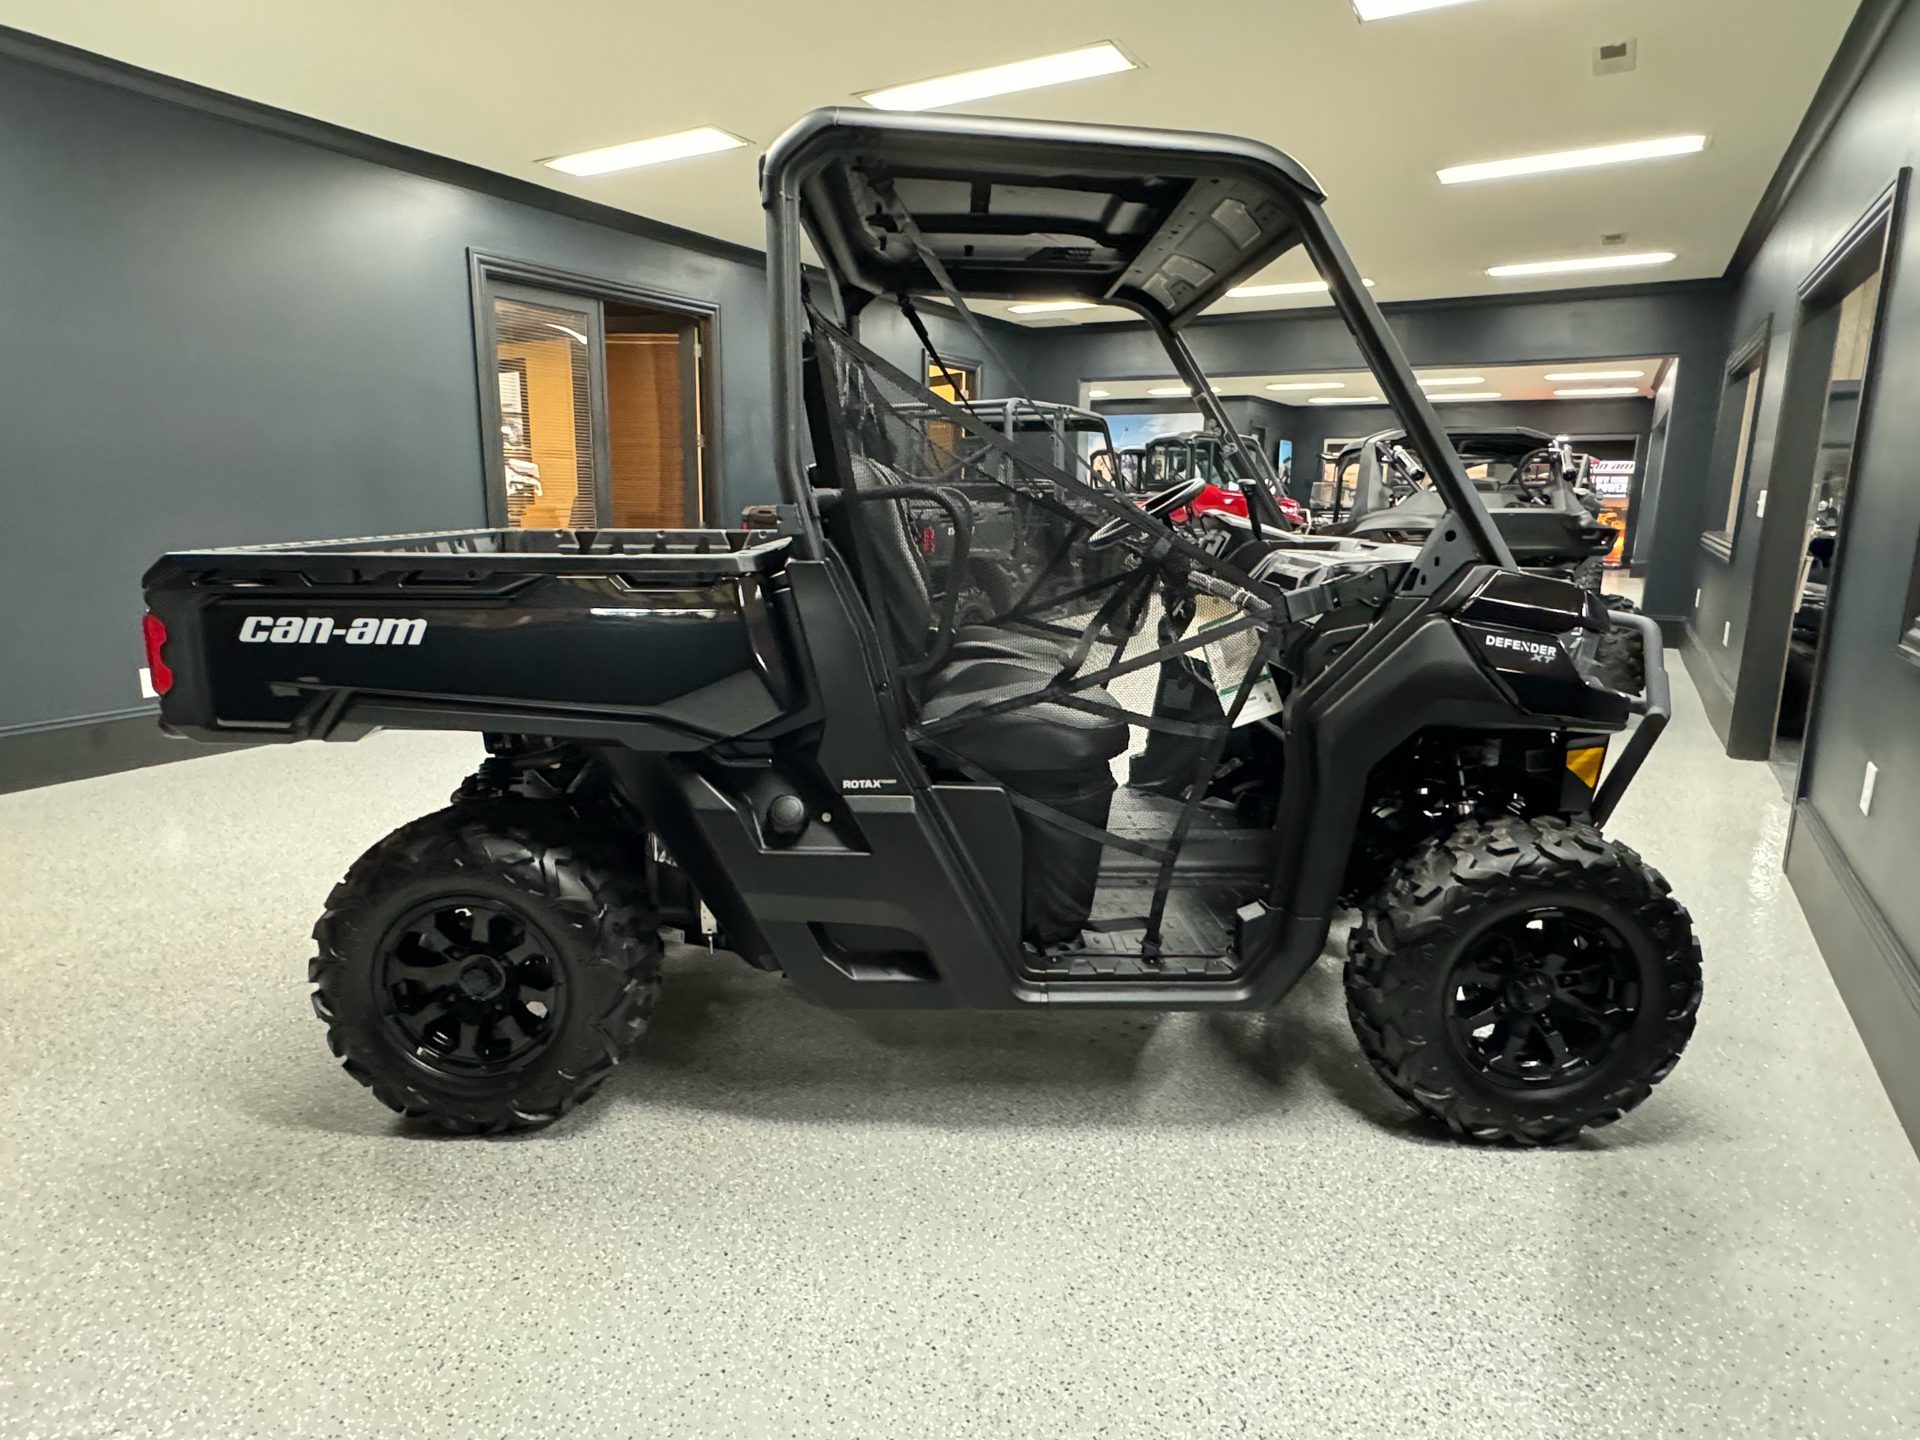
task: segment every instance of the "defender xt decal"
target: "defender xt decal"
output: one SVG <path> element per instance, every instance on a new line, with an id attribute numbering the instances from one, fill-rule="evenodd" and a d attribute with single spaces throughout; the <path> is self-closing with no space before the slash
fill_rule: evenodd
<path id="1" fill-rule="evenodd" d="M 1487 648 L 1514 652 L 1531 660 L 1550 663 L 1564 656 L 1564 651 L 1557 645 L 1494 633 L 1484 633 L 1484 643 Z"/>
<path id="2" fill-rule="evenodd" d="M 350 645 L 418 646 L 423 640 L 427 625 L 425 618 L 359 617 L 343 625 L 330 616 L 281 616 L 251 615 L 243 618 L 237 638 L 243 643 L 324 644 L 340 638 Z"/>

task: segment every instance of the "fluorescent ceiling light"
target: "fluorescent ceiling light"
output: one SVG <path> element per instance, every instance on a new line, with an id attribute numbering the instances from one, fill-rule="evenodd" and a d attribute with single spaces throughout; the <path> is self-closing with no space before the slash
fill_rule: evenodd
<path id="1" fill-rule="evenodd" d="M 886 110 L 920 111 L 1135 69 L 1138 65 L 1109 41 L 1085 48 L 873 91 L 860 96 L 870 105 Z"/>
<path id="2" fill-rule="evenodd" d="M 1622 380 L 1643 378 L 1646 372 L 1637 370 L 1604 370 L 1548 373 L 1543 378 L 1550 382 L 1572 382 Z"/>
<path id="3" fill-rule="evenodd" d="M 1149 388 L 1147 394 L 1154 397 L 1189 396 L 1193 393 L 1190 387 L 1183 385 L 1169 387 L 1165 386 Z"/>
<path id="4" fill-rule="evenodd" d="M 1562 389 L 1556 389 L 1554 393 L 1556 397 L 1567 398 L 1591 398 L 1629 396 L 1639 395 L 1639 388 L 1632 386 L 1617 386 Z"/>
<path id="5" fill-rule="evenodd" d="M 1678 258 L 1673 252 L 1649 252 L 1636 254 L 1585 257 L 1570 259 L 1491 266 L 1486 273 L 1495 277 L 1525 276 L 1663 265 Z"/>
<path id="6" fill-rule="evenodd" d="M 1308 403 L 1316 405 L 1368 405 L 1385 403 L 1379 396 L 1357 397 L 1340 397 L 1316 396 L 1311 398 Z"/>
<path id="7" fill-rule="evenodd" d="M 1330 288 L 1329 283 L 1323 280 L 1315 281 L 1246 285 L 1231 288 L 1226 293 L 1226 298 L 1247 299 L 1277 296 L 1328 292 Z M 1374 281 L 1367 279 L 1362 282 L 1367 288 L 1374 288 Z"/>
<path id="8" fill-rule="evenodd" d="M 1706 148 L 1706 135 L 1683 135 L 1451 167 L 1439 170 L 1437 174 L 1442 184 L 1450 185 L 1495 179 L 1589 168 L 1697 153 Z"/>
<path id="9" fill-rule="evenodd" d="M 546 159 L 542 164 L 575 176 L 593 176 L 737 148 L 749 143 L 736 135 L 708 126 L 662 136 Z"/>
<path id="10" fill-rule="evenodd" d="M 1439 394 L 1428 397 L 1434 403 L 1446 401 L 1477 401 L 1498 400 L 1502 398 L 1501 392 L 1484 391 L 1486 392 L 1458 392 Z"/>
<path id="11" fill-rule="evenodd" d="M 1338 389 L 1346 388 L 1345 382 L 1295 382 L 1270 384 L 1265 387 L 1268 391 L 1287 392 Z"/>
<path id="12" fill-rule="evenodd" d="M 1009 306 L 1010 313 L 1020 314 L 1036 314 L 1062 312 L 1090 308 L 1096 308 L 1094 302 L 1075 300 L 1061 300 L 1057 301 L 1016 304 Z"/>
<path id="13" fill-rule="evenodd" d="M 1461 377 L 1422 377 L 1417 382 L 1424 388 L 1446 386 L 1467 386 L 1485 384 L 1485 377 L 1475 376 L 1465 376 Z"/>
<path id="14" fill-rule="evenodd" d="M 1104 389 L 1089 389 L 1088 394 L 1090 399 L 1110 398 L 1110 392 Z"/>
<path id="15" fill-rule="evenodd" d="M 1364 22 L 1382 19 L 1422 11 L 1448 7 L 1463 3 L 1469 3 L 1469 0 L 1353 0 L 1353 7 L 1359 19 Z"/>

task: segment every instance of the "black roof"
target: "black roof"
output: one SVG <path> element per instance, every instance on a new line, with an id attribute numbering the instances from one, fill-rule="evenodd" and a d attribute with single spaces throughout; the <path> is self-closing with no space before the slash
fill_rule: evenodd
<path id="1" fill-rule="evenodd" d="M 1253 140 L 1204 133 L 842 107 L 812 111 L 777 141 L 762 163 L 763 203 L 772 204 L 784 185 L 796 186 L 807 230 L 824 261 L 845 281 L 877 294 L 937 292 L 939 285 L 898 222 L 892 201 L 904 207 L 960 293 L 998 299 L 1075 299 L 1120 304 L 1178 325 L 1301 241 L 1300 210 L 1325 198 L 1311 175 L 1290 156 Z"/>

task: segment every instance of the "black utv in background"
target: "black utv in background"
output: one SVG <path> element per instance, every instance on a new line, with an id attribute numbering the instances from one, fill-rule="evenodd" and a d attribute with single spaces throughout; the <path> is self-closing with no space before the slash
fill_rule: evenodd
<path id="1" fill-rule="evenodd" d="M 1589 481 L 1590 457 L 1574 451 L 1567 441 L 1524 427 L 1447 431 L 1448 438 L 1519 566 L 1552 572 L 1598 590 L 1603 561 L 1620 532 L 1598 521 L 1600 506 Z M 1415 544 L 1422 543 L 1445 514 L 1448 502 L 1431 484 L 1426 470 L 1406 446 L 1406 432 L 1394 428 L 1372 435 L 1343 451 L 1335 463 L 1336 471 L 1355 468 L 1352 498 L 1322 531 Z"/>
<path id="2" fill-rule="evenodd" d="M 346 1069 L 392 1108 L 468 1133 L 547 1123 L 587 1096 L 640 1038 L 659 989 L 662 929 L 712 942 L 840 1007 L 1258 1009 L 1276 1005 L 1324 952 L 1333 923 L 1355 907 L 1344 977 L 1356 1037 L 1387 1085 L 1466 1139 L 1554 1143 L 1629 1110 L 1673 1067 L 1695 1024 L 1701 964 L 1687 915 L 1658 874 L 1601 829 L 1668 718 L 1659 632 L 1571 583 L 1520 571 L 1334 231 L 1308 172 L 1271 147 L 1231 137 L 859 109 L 810 114 L 765 157 L 779 506 L 774 530 L 478 531 L 168 555 L 146 575 L 149 651 L 168 729 L 204 739 L 352 739 L 379 725 L 474 730 L 489 752 L 446 809 L 402 827 L 355 862 L 318 921 L 313 1002 Z M 1193 479 L 1143 498 L 931 391 L 861 340 L 864 312 L 939 297 L 995 352 L 964 298 L 1100 300 L 1141 314 L 1223 438 L 1235 435 L 1181 331 L 1229 288 L 1298 247 L 1318 266 L 1444 508 L 1419 545 L 1287 533 L 1253 494 L 1238 525 L 1195 514 Z M 1645 636 L 1646 686 L 1630 695 L 1597 680 L 1584 641 L 1624 623 Z M 1181 741 L 1185 782 L 1118 785 L 1149 736 Z M 944 517 L 943 553 L 925 543 L 927 513 Z M 803 229 L 826 277 L 802 271 Z"/>
<path id="3" fill-rule="evenodd" d="M 1521 426 L 1487 429 L 1449 429 L 1448 438 L 1519 566 L 1533 573 L 1565 579 L 1594 592 L 1602 591 L 1605 559 L 1620 533 L 1598 518 L 1603 508 L 1590 480 L 1591 457 L 1574 450 L 1568 440 Z M 1321 527 L 1321 532 L 1420 545 L 1446 516 L 1446 502 L 1406 444 L 1404 430 L 1384 430 L 1345 449 L 1335 462 L 1336 477 L 1352 476 L 1350 499 L 1346 479 L 1337 478 L 1335 495 L 1344 512 Z M 1624 627 L 1586 638 L 1592 673 L 1614 688 L 1636 693 L 1644 686 L 1642 647 L 1637 631 Z M 1602 595 L 1603 603 L 1617 612 L 1637 609 L 1622 595 Z"/>

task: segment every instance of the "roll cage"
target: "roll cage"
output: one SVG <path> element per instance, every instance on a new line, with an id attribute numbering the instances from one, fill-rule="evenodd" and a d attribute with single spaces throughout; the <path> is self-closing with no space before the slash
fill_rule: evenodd
<path id="1" fill-rule="evenodd" d="M 1546 502 L 1557 508 L 1572 508 L 1571 494 L 1586 481 L 1591 457 L 1573 451 L 1567 439 L 1524 427 L 1448 430 L 1448 440 L 1466 468 L 1503 466 L 1507 473 L 1472 481 L 1476 491 L 1491 492 L 1526 484 L 1525 473 L 1538 468 L 1541 473 L 1537 488 Z M 1398 500 L 1424 486 L 1430 475 L 1405 449 L 1408 431 L 1397 428 L 1378 431 L 1342 451 L 1335 461 L 1336 480 L 1334 521 L 1359 519 L 1391 507 Z M 1347 488 L 1341 478 L 1350 465 L 1357 470 L 1352 499 L 1341 507 Z"/>
<path id="2" fill-rule="evenodd" d="M 1146 463 L 1144 478 L 1148 487 L 1191 476 L 1207 480 L 1210 484 L 1233 483 L 1236 478 L 1230 472 L 1223 458 L 1228 447 L 1220 437 L 1206 431 L 1178 435 L 1156 436 L 1145 445 Z"/>
<path id="3" fill-rule="evenodd" d="M 1276 149 L 1251 140 L 1211 134 L 973 116 L 908 114 L 836 107 L 812 112 L 778 140 L 761 161 L 772 298 L 772 370 L 778 478 L 803 554 L 823 553 L 819 508 L 802 459 L 800 437 L 806 426 L 803 354 L 822 320 L 851 326 L 872 298 L 901 298 L 942 296 L 992 356 L 999 350 L 962 298 L 1085 300 L 1129 308 L 1144 318 L 1215 427 L 1235 444 L 1246 475 L 1261 476 L 1263 455 L 1243 444 L 1183 336 L 1183 327 L 1238 283 L 1295 249 L 1303 249 L 1319 272 L 1382 391 L 1457 522 L 1462 544 L 1430 582 L 1424 563 L 1416 573 L 1427 586 L 1475 560 L 1512 568 L 1513 559 L 1323 208 L 1324 193 L 1304 166 Z M 827 272 L 816 304 L 812 304 L 801 260 L 804 233 Z M 1150 535 L 1162 529 L 1117 499 L 1109 510 Z"/>

